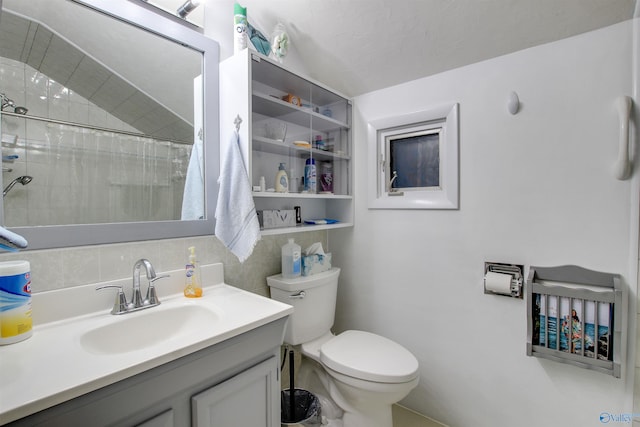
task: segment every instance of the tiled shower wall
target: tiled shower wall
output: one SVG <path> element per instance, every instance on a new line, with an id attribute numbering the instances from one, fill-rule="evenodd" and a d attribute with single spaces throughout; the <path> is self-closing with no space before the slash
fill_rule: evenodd
<path id="1" fill-rule="evenodd" d="M 5 225 L 13 226 L 66 224 L 179 219 L 186 171 L 191 146 L 121 133 L 66 125 L 35 119 L 29 116 L 86 124 L 99 128 L 138 133 L 135 129 L 24 63 L 0 57 L 0 91 L 19 105 L 28 108 L 28 116 L 2 116 L 2 156 L 18 156 L 16 160 L 3 162 L 3 185 L 22 175 L 33 176 L 33 181 L 25 187 L 18 185 L 5 198 Z"/>
<path id="2" fill-rule="evenodd" d="M 18 105 L 28 108 L 28 114 L 58 120 L 89 124 L 93 126 L 118 130 L 136 132 L 134 128 L 93 104 L 86 99 L 24 63 L 0 56 L 0 92 L 4 93 Z"/>

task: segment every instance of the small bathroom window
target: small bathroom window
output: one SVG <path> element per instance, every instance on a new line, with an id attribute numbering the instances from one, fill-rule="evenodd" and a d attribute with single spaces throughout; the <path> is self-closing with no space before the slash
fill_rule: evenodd
<path id="1" fill-rule="evenodd" d="M 386 154 L 387 160 L 385 174 L 390 177 L 390 191 L 413 191 L 440 190 L 440 150 L 442 131 L 441 126 L 434 129 L 429 129 L 408 133 L 403 132 L 397 135 L 390 135 L 385 138 Z"/>
<path id="2" fill-rule="evenodd" d="M 375 175 L 370 174 L 369 209 L 458 209 L 458 103 L 435 109 L 375 120 L 368 123 L 370 165 L 370 169 Z"/>

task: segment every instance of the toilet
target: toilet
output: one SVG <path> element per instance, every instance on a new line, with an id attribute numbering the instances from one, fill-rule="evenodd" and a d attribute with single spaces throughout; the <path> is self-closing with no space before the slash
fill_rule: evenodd
<path id="1" fill-rule="evenodd" d="M 281 275 L 269 276 L 267 281 L 273 299 L 292 305 L 294 309 L 287 324 L 284 340 L 289 345 L 298 346 L 301 354 L 315 362 L 317 374 L 329 397 L 343 412 L 342 422 L 344 427 L 392 427 L 391 406 L 405 397 L 418 383 L 418 361 L 407 349 L 387 338 L 368 332 L 352 330 L 334 336 L 331 331 L 334 322 L 338 280 L 341 269 L 333 268 L 328 271 L 314 275 L 285 280 Z"/>

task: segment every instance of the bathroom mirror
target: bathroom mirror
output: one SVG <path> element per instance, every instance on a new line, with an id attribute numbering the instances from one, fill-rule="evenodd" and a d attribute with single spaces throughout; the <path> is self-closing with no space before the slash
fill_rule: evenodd
<path id="1" fill-rule="evenodd" d="M 213 234 L 218 167 L 218 43 L 204 36 L 191 25 L 156 13 L 142 3 L 126 0 L 0 0 L 0 91 L 3 105 L 0 123 L 3 163 L 1 224 L 29 240 L 29 249 L 61 247 Z"/>

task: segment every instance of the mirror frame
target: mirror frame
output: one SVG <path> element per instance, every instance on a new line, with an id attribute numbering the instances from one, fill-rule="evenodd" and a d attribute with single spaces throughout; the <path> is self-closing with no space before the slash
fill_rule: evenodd
<path id="1" fill-rule="evenodd" d="M 205 220 L 177 220 L 146 222 L 133 222 L 21 227 L 9 227 L 10 230 L 24 236 L 29 244 L 27 250 L 116 243 L 207 235 L 214 235 L 215 223 L 215 208 L 217 200 L 217 179 L 219 175 L 219 47 L 218 43 L 195 30 L 191 24 L 178 22 L 128 0 L 64 0 L 73 2 L 129 24 L 203 53 L 203 120 L 205 176 Z M 3 205 L 0 199 L 0 219 L 4 225 Z"/>

